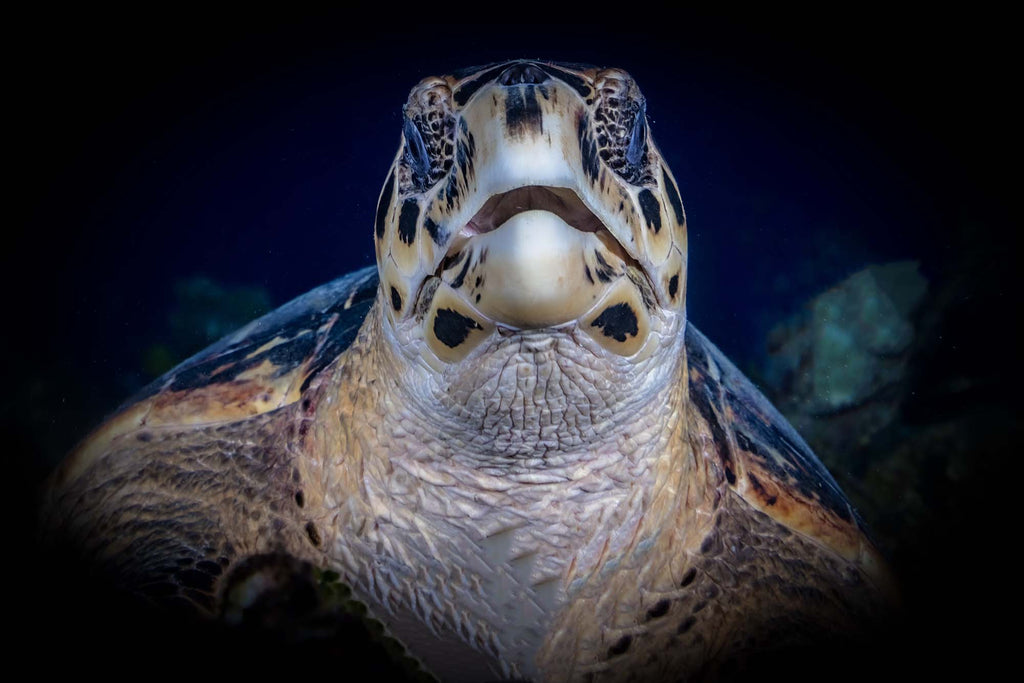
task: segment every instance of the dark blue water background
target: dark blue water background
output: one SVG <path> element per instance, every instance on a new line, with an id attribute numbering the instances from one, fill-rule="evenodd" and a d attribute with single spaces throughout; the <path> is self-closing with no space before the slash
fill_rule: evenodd
<path id="1" fill-rule="evenodd" d="M 352 269 L 373 263 L 371 228 L 377 196 L 400 139 L 400 107 L 419 78 L 465 66 L 525 56 L 625 67 L 646 93 L 653 135 L 678 180 L 690 227 L 689 318 L 742 365 L 755 362 L 769 329 L 811 296 L 869 263 L 916 257 L 935 273 L 951 258 L 965 213 L 992 205 L 994 172 L 980 163 L 980 151 L 997 137 L 976 107 L 987 85 L 949 49 L 946 34 L 909 19 L 816 22 L 816 29 L 752 19 L 693 17 L 653 31 L 647 26 L 446 25 L 416 29 L 408 22 L 356 25 L 342 12 L 298 19 L 189 17 L 121 23 L 93 14 L 35 27 L 38 35 L 18 61 L 14 159 L 26 212 L 8 252 L 19 321 L 27 321 L 18 354 L 33 409 L 58 430 L 69 420 L 97 420 L 148 378 L 142 370 L 142 351 L 165 334 L 176 280 L 201 274 L 223 284 L 265 286 L 275 306 Z"/>
<path id="2" fill-rule="evenodd" d="M 917 258 L 945 310 L 955 310 L 917 352 L 925 360 L 915 382 L 927 395 L 902 413 L 919 425 L 969 425 L 966 432 L 937 430 L 932 452 L 910 459 L 885 495 L 938 508 L 929 523 L 900 517 L 913 504 L 882 511 L 880 525 L 907 545 L 903 579 L 920 614 L 921 648 L 909 650 L 915 676 L 923 664 L 948 676 L 950 652 L 972 673 L 1005 649 L 983 629 L 1006 604 L 1000 582 L 985 581 L 1020 524 L 1003 462 L 1017 456 L 1020 428 L 992 422 L 1021 413 L 1002 405 L 1019 396 L 1016 212 L 1020 159 L 1016 21 L 959 7 L 956 14 L 897 15 L 858 5 L 856 17 L 833 5 L 817 14 L 767 14 L 655 16 L 647 6 L 617 6 L 612 13 L 581 4 L 567 8 L 604 24 L 547 25 L 548 7 L 528 5 L 477 8 L 534 20 L 527 23 L 421 25 L 421 17 L 458 13 L 453 6 L 421 5 L 361 23 L 348 11 L 300 17 L 210 14 L 152 5 L 133 13 L 44 9 L 7 15 L 5 100 L 8 220 L 3 242 L 5 319 L 2 336 L 7 390 L 1 396 L 9 526 L 22 534 L 8 541 L 22 576 L 33 573 L 33 557 L 17 550 L 32 543 L 36 486 L 73 443 L 149 379 L 146 352 L 173 335 L 176 284 L 199 274 L 225 286 L 264 288 L 274 306 L 373 260 L 372 223 L 379 190 L 399 143 L 401 107 L 410 87 L 426 75 L 521 56 L 620 66 L 632 72 L 646 95 L 653 134 L 678 182 L 689 219 L 689 319 L 754 376 L 768 330 L 819 292 L 869 264 Z M 29 640 L 78 641 L 81 633 L 60 634 L 64 621 L 31 603 L 45 627 L 16 629 Z M 966 482 L 943 451 L 948 436 L 968 459 L 972 443 L 988 443 Z M 21 590 L 29 599 L 55 588 L 30 584 Z M 888 447 L 895 452 L 905 440 L 897 424 Z M 993 421 L 962 419 L 971 412 L 994 415 Z M 964 644 L 973 633 L 982 655 Z"/>

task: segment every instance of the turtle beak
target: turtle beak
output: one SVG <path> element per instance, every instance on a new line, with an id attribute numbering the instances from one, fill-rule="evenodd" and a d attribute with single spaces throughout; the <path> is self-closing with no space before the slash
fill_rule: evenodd
<path id="1" fill-rule="evenodd" d="M 591 74 L 588 81 L 531 61 L 498 66 L 461 81 L 427 79 L 414 89 L 406 109 L 404 143 L 380 202 L 378 239 L 381 279 L 390 295 L 388 313 L 393 320 L 423 320 L 438 357 L 448 362 L 466 357 L 475 340 L 486 338 L 491 331 L 557 328 L 578 325 L 615 353 L 632 357 L 644 345 L 655 308 L 681 310 L 684 242 L 666 212 L 673 203 L 659 200 L 668 176 L 647 136 L 642 107 L 624 128 L 643 129 L 643 136 L 628 135 L 628 145 L 610 137 L 611 126 L 635 109 L 636 95 L 601 104 L 602 82 Z M 643 169 L 637 180 L 615 169 L 620 146 L 631 168 Z M 607 72 L 620 86 L 621 72 Z"/>

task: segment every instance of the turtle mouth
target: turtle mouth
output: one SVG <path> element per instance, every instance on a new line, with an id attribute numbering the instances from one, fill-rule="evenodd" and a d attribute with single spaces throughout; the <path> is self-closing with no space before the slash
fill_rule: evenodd
<path id="1" fill-rule="evenodd" d="M 524 186 L 490 197 L 463 229 L 465 235 L 483 234 L 496 229 L 514 216 L 528 210 L 544 210 L 554 214 L 573 227 L 583 232 L 597 232 L 605 229 L 603 223 L 590 211 L 573 190 L 565 188 L 556 188 L 540 186 Z"/>
<path id="2" fill-rule="evenodd" d="M 446 291 L 463 303 L 443 306 L 460 310 L 481 329 L 493 325 L 513 330 L 557 328 L 575 324 L 592 324 L 591 313 L 625 297 L 622 291 L 653 292 L 649 275 L 617 240 L 612 232 L 570 187 L 527 185 L 490 196 L 455 236 L 433 274 L 437 285 L 425 280 L 420 291 L 431 293 L 421 300 L 427 305 L 437 297 L 437 286 L 443 283 Z"/>
<path id="3" fill-rule="evenodd" d="M 532 185 L 518 188 L 492 195 L 462 228 L 450 244 L 446 254 L 439 265 L 437 275 L 447 269 L 471 239 L 497 230 L 517 215 L 530 211 L 545 211 L 553 214 L 570 226 L 583 233 L 593 233 L 612 252 L 627 264 L 643 271 L 639 263 L 619 242 L 605 225 L 586 205 L 575 191 L 569 188 Z"/>

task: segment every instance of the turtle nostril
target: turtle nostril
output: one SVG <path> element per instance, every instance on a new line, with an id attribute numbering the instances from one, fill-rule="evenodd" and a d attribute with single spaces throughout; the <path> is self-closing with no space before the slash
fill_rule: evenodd
<path id="1" fill-rule="evenodd" d="M 520 62 L 509 67 L 500 74 L 497 81 L 500 85 L 509 86 L 524 84 L 540 84 L 548 80 L 549 76 L 545 71 L 536 65 L 528 62 Z"/>

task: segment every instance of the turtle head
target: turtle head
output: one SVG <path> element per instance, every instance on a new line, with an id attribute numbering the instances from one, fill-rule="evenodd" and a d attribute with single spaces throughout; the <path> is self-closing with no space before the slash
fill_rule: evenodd
<path id="1" fill-rule="evenodd" d="M 460 362 L 493 333 L 574 327 L 611 352 L 628 358 L 651 352 L 652 317 L 673 313 L 684 319 L 686 236 L 684 214 L 676 185 L 651 138 L 644 99 L 632 78 L 622 70 L 575 67 L 521 60 L 445 77 L 426 78 L 413 89 L 403 111 L 402 142 L 380 196 L 375 223 L 376 255 L 389 324 L 397 326 L 413 321 L 422 327 L 423 338 L 440 363 Z"/>
<path id="2" fill-rule="evenodd" d="M 417 416 L 429 414 L 433 426 L 448 420 L 444 433 L 485 441 L 489 453 L 530 454 L 557 440 L 559 450 L 608 435 L 603 429 L 627 429 L 631 406 L 656 420 L 664 417 L 654 407 L 677 382 L 685 320 L 686 225 L 677 187 L 651 137 L 644 99 L 632 78 L 623 71 L 518 60 L 450 76 L 427 78 L 414 87 L 404 108 L 401 145 L 380 196 L 375 225 L 382 335 L 398 389 L 412 393 Z"/>

